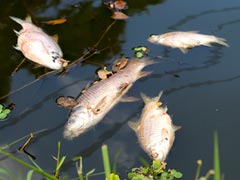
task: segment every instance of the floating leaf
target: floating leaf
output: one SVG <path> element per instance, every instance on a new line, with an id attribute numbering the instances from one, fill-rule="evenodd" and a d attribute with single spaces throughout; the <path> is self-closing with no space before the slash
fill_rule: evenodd
<path id="1" fill-rule="evenodd" d="M 114 2 L 114 8 L 118 10 L 121 10 L 126 8 L 127 4 L 125 1 L 121 0 L 118 0 Z"/>
<path id="2" fill-rule="evenodd" d="M 97 73 L 100 79 L 105 79 L 112 75 L 113 73 L 110 71 L 105 70 L 107 69 L 100 69 Z"/>
<path id="3" fill-rule="evenodd" d="M 114 11 L 112 16 L 110 17 L 116 20 L 123 20 L 128 18 L 128 16 L 127 15 L 123 13 L 118 11 Z"/>
<path id="4" fill-rule="evenodd" d="M 137 58 L 142 58 L 143 57 L 143 53 L 139 51 L 140 52 L 136 52 L 135 55 Z"/>
<path id="5" fill-rule="evenodd" d="M 118 72 L 120 70 L 125 68 L 128 62 L 128 59 L 125 57 L 123 56 L 121 57 L 114 62 L 112 66 L 112 71 L 114 72 Z"/>
<path id="6" fill-rule="evenodd" d="M 62 24 L 66 22 L 68 20 L 65 18 L 62 18 L 53 20 L 45 21 L 43 23 L 51 25 Z"/>
<path id="7" fill-rule="evenodd" d="M 2 120 L 6 118 L 7 116 L 7 114 L 1 113 L 0 116 L 0 120 Z"/>
<path id="8" fill-rule="evenodd" d="M 3 106 L 4 105 L 0 104 L 0 114 L 2 112 Z"/>
<path id="9" fill-rule="evenodd" d="M 6 115 L 10 113 L 12 111 L 9 109 L 5 109 L 0 113 L 5 114 L 6 114 Z"/>

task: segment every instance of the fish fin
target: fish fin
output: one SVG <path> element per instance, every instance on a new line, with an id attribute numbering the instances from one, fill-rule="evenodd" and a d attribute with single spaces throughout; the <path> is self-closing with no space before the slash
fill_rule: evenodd
<path id="1" fill-rule="evenodd" d="M 28 14 L 25 19 L 26 22 L 31 23 L 32 23 L 32 19 L 30 15 Z"/>
<path id="2" fill-rule="evenodd" d="M 168 109 L 168 108 L 169 107 L 166 106 L 162 107 L 162 108 L 165 113 L 167 113 Z"/>
<path id="3" fill-rule="evenodd" d="M 217 43 L 227 47 L 231 47 L 226 43 L 226 39 L 222 38 L 220 38 L 216 37 L 216 39 L 215 43 Z"/>
<path id="4" fill-rule="evenodd" d="M 131 84 L 127 83 L 122 83 L 118 88 L 119 91 L 118 94 L 123 94 L 121 93 L 125 91 L 124 90 L 130 87 L 129 85 Z"/>
<path id="5" fill-rule="evenodd" d="M 147 96 L 143 93 L 140 93 L 141 96 L 145 104 L 146 104 L 153 101 L 154 102 L 158 102 L 160 99 L 163 93 L 163 91 L 160 91 L 159 95 L 157 97 L 151 98 Z"/>
<path id="6" fill-rule="evenodd" d="M 141 60 L 145 62 L 146 66 L 149 65 L 160 63 L 153 60 L 146 58 L 142 58 Z"/>
<path id="7" fill-rule="evenodd" d="M 143 93 L 140 93 L 140 95 L 146 105 L 148 103 L 151 101 L 151 98 L 150 98 Z"/>
<path id="8" fill-rule="evenodd" d="M 189 50 L 188 48 L 179 48 L 182 53 L 186 54 Z"/>
<path id="9" fill-rule="evenodd" d="M 59 39 L 59 38 L 58 34 L 53 34 L 55 35 L 51 36 L 53 40 L 57 43 L 58 43 Z"/>
<path id="10" fill-rule="evenodd" d="M 21 51 L 21 50 L 17 45 L 12 47 L 15 49 Z"/>
<path id="11" fill-rule="evenodd" d="M 191 33 L 198 34 L 200 32 L 198 31 L 187 31 L 187 33 Z"/>
<path id="12" fill-rule="evenodd" d="M 151 71 L 144 71 L 140 72 L 140 73 L 138 77 L 139 79 L 146 76 L 151 74 L 153 72 Z"/>
<path id="13" fill-rule="evenodd" d="M 25 21 L 19 18 L 11 16 L 9 16 L 10 18 L 11 19 L 21 25 L 24 23 L 25 23 Z"/>
<path id="14" fill-rule="evenodd" d="M 139 98 L 127 96 L 125 96 L 121 98 L 120 101 L 121 102 L 132 102 L 139 101 Z"/>
<path id="15" fill-rule="evenodd" d="M 174 131 L 176 131 L 182 128 L 182 126 L 178 126 L 174 125 L 173 126 Z"/>
<path id="16" fill-rule="evenodd" d="M 104 96 L 96 106 L 93 110 L 94 113 L 97 114 L 104 108 L 106 104 L 107 96 Z"/>
<path id="17" fill-rule="evenodd" d="M 15 32 L 17 36 L 20 34 L 17 30 L 14 29 L 13 31 Z"/>
<path id="18" fill-rule="evenodd" d="M 212 47 L 211 42 L 208 42 L 203 44 L 205 45 L 203 46 Z"/>
<path id="19" fill-rule="evenodd" d="M 128 124 L 129 127 L 136 132 L 138 131 L 139 127 L 139 122 L 135 122 L 129 121 Z"/>

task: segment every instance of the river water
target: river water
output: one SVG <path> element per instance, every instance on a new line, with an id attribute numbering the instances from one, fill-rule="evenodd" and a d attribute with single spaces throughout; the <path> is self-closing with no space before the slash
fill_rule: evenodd
<path id="1" fill-rule="evenodd" d="M 12 29 L 20 30 L 20 26 L 10 20 L 8 16 L 23 18 L 28 14 L 32 16 L 34 22 L 50 35 L 59 34 L 59 43 L 64 53 L 64 58 L 71 61 L 80 57 L 85 49 L 95 44 L 108 26 L 113 22 L 110 11 L 98 1 L 69 1 L 65 0 L 59 1 L 52 0 L 35 2 L 25 0 L 8 2 L 3 0 L 0 4 L 0 96 L 10 93 L 12 94 L 0 101 L 1 104 L 7 105 L 11 103 L 15 103 L 15 108 L 6 121 L 0 122 L 0 145 L 4 145 L 29 134 L 33 132 L 41 131 L 34 139 L 28 148 L 29 152 L 37 157 L 36 162 L 45 170 L 50 173 L 54 172 L 55 162 L 52 157 L 57 154 L 57 142 L 61 141 L 61 154 L 68 156 L 62 168 L 61 175 L 66 176 L 70 179 L 77 176 L 75 164 L 71 159 L 77 156 L 83 156 L 83 169 L 85 173 L 94 168 L 99 172 L 103 171 L 101 152 L 101 144 L 107 144 L 110 152 L 111 162 L 118 153 L 117 170 L 121 178 L 126 178 L 126 173 L 133 167 L 141 166 L 140 156 L 150 162 L 149 158 L 140 147 L 134 132 L 126 125 L 129 120 L 135 121 L 139 118 L 144 102 L 120 103 L 114 107 L 100 123 L 86 133 L 71 141 L 64 139 L 62 134 L 64 125 L 67 120 L 70 110 L 58 107 L 55 102 L 56 98 L 63 95 L 77 97 L 82 89 L 91 82 L 97 79 L 96 70 L 106 64 L 110 64 L 122 54 L 130 58 L 134 56 L 132 48 L 141 45 L 147 46 L 151 57 L 161 56 L 159 63 L 145 68 L 146 71 L 153 71 L 152 74 L 137 81 L 127 94 L 131 96 L 139 97 L 141 91 L 150 96 L 156 96 L 160 91 L 164 90 L 162 101 L 167 105 L 174 124 L 182 126 L 182 129 L 176 132 L 176 139 L 167 159 L 168 167 L 177 169 L 184 174 L 184 179 L 194 179 L 196 170 L 196 160 L 203 159 L 203 175 L 213 167 L 213 132 L 217 130 L 219 138 L 221 169 L 225 179 L 238 179 L 238 172 L 240 145 L 238 138 L 240 134 L 238 130 L 240 124 L 238 107 L 239 99 L 237 94 L 240 90 L 240 64 L 238 50 L 240 46 L 239 36 L 240 22 L 240 2 L 232 0 L 204 0 L 200 1 L 184 0 L 168 0 L 164 1 L 156 0 L 141 0 L 128 2 L 128 8 L 125 12 L 130 19 L 116 22 L 106 35 L 99 45 L 99 50 L 106 48 L 105 50 L 91 57 L 85 62 L 71 68 L 64 74 L 56 74 L 50 75 L 16 92 L 16 90 L 33 81 L 47 70 L 43 68 L 37 68 L 30 61 L 26 61 L 13 76 L 12 73 L 23 58 L 22 54 L 12 48 L 16 43 L 17 38 Z M 194 48 L 185 54 L 176 49 L 151 44 L 146 40 L 150 34 L 159 34 L 176 30 L 187 31 L 198 31 L 204 34 L 210 34 L 225 38 L 230 46 L 229 48 L 214 44 L 211 48 L 202 46 Z M 26 175 L 27 169 L 7 158 L 0 157 L 0 168 L 5 168 L 15 174 Z M 26 155 L 17 151 L 18 147 L 23 144 L 24 140 L 11 146 L 8 150 L 21 159 L 28 161 Z M 67 19 L 66 23 L 54 26 L 45 24 L 42 22 L 63 17 Z M 103 175 L 91 177 L 90 179 L 103 179 Z M 35 179 L 43 179 L 36 175 Z"/>

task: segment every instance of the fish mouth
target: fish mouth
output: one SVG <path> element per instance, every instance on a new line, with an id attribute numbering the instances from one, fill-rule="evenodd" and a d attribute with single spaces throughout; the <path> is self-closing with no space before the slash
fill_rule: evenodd
<path id="1" fill-rule="evenodd" d="M 82 133 L 80 132 L 76 132 L 66 129 L 65 128 L 63 135 L 65 139 L 70 140 L 71 140 L 76 137 L 80 135 Z"/>
<path id="2" fill-rule="evenodd" d="M 59 61 L 62 65 L 62 67 L 67 67 L 69 62 L 71 62 L 66 60 L 62 58 L 60 59 L 59 60 Z"/>

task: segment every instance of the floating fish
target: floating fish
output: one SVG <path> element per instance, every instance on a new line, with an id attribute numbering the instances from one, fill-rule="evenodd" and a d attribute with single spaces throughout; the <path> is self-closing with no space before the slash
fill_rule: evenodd
<path id="1" fill-rule="evenodd" d="M 161 91 L 158 96 L 153 98 L 150 98 L 143 94 L 141 94 L 143 100 L 145 104 L 145 106 L 142 112 L 140 120 L 137 122 L 128 122 L 128 125 L 136 132 L 139 141 L 141 145 L 144 150 L 152 159 L 156 160 L 165 161 L 166 157 L 172 146 L 175 138 L 175 131 L 181 127 L 173 126 L 171 117 L 167 113 L 167 107 L 161 107 L 162 103 L 158 101 L 163 93 Z"/>
<path id="2" fill-rule="evenodd" d="M 144 58 L 146 59 L 135 59 L 131 60 L 125 68 L 109 77 L 100 81 L 95 83 L 91 86 L 75 100 L 77 104 L 73 106 L 71 111 L 70 116 L 65 126 L 64 133 L 64 138 L 71 139 L 78 136 L 86 131 L 91 127 L 97 124 L 122 98 L 132 86 L 135 81 L 140 78 L 150 74 L 150 72 L 140 72 L 146 66 L 155 63 L 154 61 Z"/>
<path id="3" fill-rule="evenodd" d="M 164 34 L 156 35 L 150 35 L 150 37 L 148 39 L 149 42 L 156 44 L 162 44 L 160 45 L 168 46 L 174 48 L 178 48 L 184 53 L 185 53 L 190 49 L 196 46 L 204 45 L 205 46 L 211 47 L 211 43 L 217 43 L 227 47 L 229 47 L 229 46 L 224 38 L 220 38 L 212 35 L 208 35 L 200 34 L 196 31 L 189 31 L 187 32 L 178 31 L 174 32 L 169 32 Z"/>
<path id="4" fill-rule="evenodd" d="M 22 52 L 25 57 L 34 62 L 41 65 L 55 70 L 60 69 L 63 67 L 67 66 L 67 61 L 62 58 L 63 54 L 59 46 L 55 40 L 51 37 L 45 33 L 42 29 L 32 24 L 31 19 L 29 16 L 25 21 L 20 19 L 19 18 L 10 16 L 11 19 L 16 22 L 22 26 L 22 30 L 18 31 L 14 30 L 18 37 L 17 46 L 15 47 L 14 48 Z"/>

